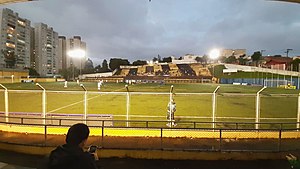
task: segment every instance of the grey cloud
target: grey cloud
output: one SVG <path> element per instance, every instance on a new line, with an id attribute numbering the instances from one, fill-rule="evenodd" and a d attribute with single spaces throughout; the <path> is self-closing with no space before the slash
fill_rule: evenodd
<path id="1" fill-rule="evenodd" d="M 150 59 L 158 54 L 165 56 L 174 55 L 179 56 L 188 53 L 203 54 L 208 52 L 212 47 L 233 48 L 245 48 L 249 50 L 248 54 L 256 50 L 265 49 L 272 53 L 281 52 L 285 48 L 294 48 L 294 53 L 299 50 L 300 21 L 299 20 L 300 12 L 298 4 L 281 3 L 277 2 L 261 0 L 213 0 L 205 1 L 191 0 L 187 1 L 177 0 L 154 0 L 150 3 L 146 0 L 41 0 L 41 1 L 30 3 L 20 3 L 7 6 L 18 12 L 22 16 L 29 18 L 34 22 L 44 22 L 51 26 L 60 34 L 68 36 L 80 35 L 87 44 L 90 57 L 98 63 L 104 59 L 108 59 L 112 57 L 123 57 L 131 60 L 140 59 Z"/>

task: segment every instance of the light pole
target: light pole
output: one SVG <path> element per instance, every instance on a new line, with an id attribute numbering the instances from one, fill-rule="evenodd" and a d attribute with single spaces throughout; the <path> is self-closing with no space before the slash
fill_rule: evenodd
<path id="1" fill-rule="evenodd" d="M 292 51 L 294 49 L 287 49 L 285 53 L 287 54 L 286 57 L 288 57 L 289 51 Z"/>
<path id="2" fill-rule="evenodd" d="M 72 49 L 74 50 L 70 50 L 68 53 L 68 57 L 69 55 L 72 59 L 73 71 L 74 74 L 74 59 L 76 58 L 80 60 L 80 67 L 79 65 L 80 69 L 80 74 L 81 76 L 82 64 L 82 59 L 85 57 L 86 53 L 84 50 L 80 49 Z"/>
<path id="3" fill-rule="evenodd" d="M 220 51 L 218 49 L 214 49 L 212 50 L 211 50 L 209 54 L 209 58 L 213 60 L 214 63 L 217 59 L 218 59 L 220 55 Z M 212 75 L 214 79 L 214 73 L 215 75 L 214 70 L 214 65 L 212 65 L 213 71 Z"/>
<path id="4" fill-rule="evenodd" d="M 267 51 L 265 50 L 261 50 L 260 52 L 262 57 L 263 57 L 263 52 Z"/>

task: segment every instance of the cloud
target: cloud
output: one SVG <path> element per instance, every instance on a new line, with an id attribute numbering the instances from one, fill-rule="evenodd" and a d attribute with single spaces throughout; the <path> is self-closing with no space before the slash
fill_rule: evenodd
<path id="1" fill-rule="evenodd" d="M 108 59 L 114 57 L 120 57 L 127 58 L 131 60 L 144 59 L 151 59 L 159 54 L 164 57 L 172 55 L 180 56 L 187 53 L 204 54 L 214 47 L 227 48 L 244 48 L 248 50 L 248 54 L 252 54 L 253 51 L 264 49 L 266 54 L 271 53 L 281 54 L 285 48 L 292 48 L 295 55 L 300 53 L 299 47 L 300 23 L 299 18 L 300 12 L 298 4 L 283 3 L 271 1 L 257 0 L 214 0 L 204 1 L 192 0 L 188 1 L 176 0 L 154 0 L 150 3 L 146 0 L 90 0 L 86 1 L 82 0 L 60 0 L 42 1 L 12 4 L 7 6 L 20 14 L 21 17 L 25 17 L 35 22 L 43 22 L 54 28 L 59 34 L 69 37 L 76 35 L 81 36 L 83 41 L 87 42 L 89 55 L 96 63 L 100 63 L 104 59 Z"/>

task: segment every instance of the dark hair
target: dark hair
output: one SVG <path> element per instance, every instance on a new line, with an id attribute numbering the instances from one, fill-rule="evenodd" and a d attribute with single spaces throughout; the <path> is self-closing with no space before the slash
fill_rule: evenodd
<path id="1" fill-rule="evenodd" d="M 79 124 L 75 124 L 69 128 L 68 132 L 66 136 L 66 143 L 69 144 L 78 145 L 84 140 L 88 138 L 89 134 L 89 129 L 87 125 L 82 123 L 77 123 Z"/>

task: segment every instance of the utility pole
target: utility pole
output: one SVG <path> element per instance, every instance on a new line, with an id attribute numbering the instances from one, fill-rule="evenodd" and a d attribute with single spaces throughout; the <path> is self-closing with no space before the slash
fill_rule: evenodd
<path id="1" fill-rule="evenodd" d="M 262 57 L 263 57 L 263 52 L 267 51 L 265 50 L 261 50 L 260 52 Z"/>
<path id="2" fill-rule="evenodd" d="M 285 57 L 288 57 L 289 51 L 292 51 L 294 49 L 287 49 L 285 53 L 288 55 Z"/>

